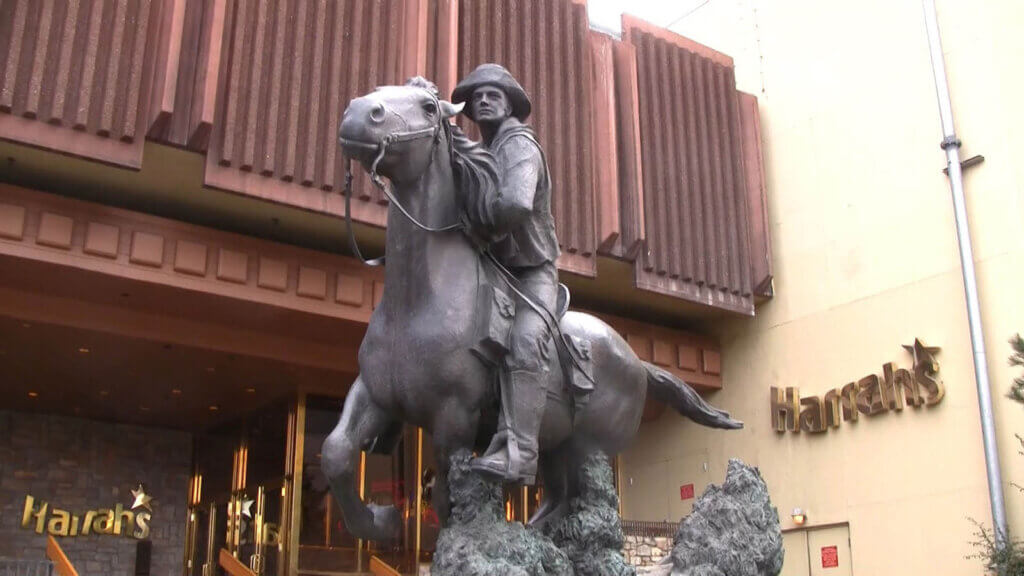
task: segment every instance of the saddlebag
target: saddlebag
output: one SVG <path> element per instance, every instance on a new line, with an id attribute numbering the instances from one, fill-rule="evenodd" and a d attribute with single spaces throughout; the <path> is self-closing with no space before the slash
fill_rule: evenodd
<path id="1" fill-rule="evenodd" d="M 486 363 L 492 365 L 497 366 L 509 352 L 509 339 L 515 316 L 516 304 L 512 298 L 500 289 L 496 288 L 493 284 L 484 282 L 479 287 L 476 308 L 477 333 L 478 337 L 472 351 Z"/>

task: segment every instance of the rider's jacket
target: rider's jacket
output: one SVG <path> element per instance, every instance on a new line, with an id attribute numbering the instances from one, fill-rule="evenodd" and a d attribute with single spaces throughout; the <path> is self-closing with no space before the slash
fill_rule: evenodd
<path id="1" fill-rule="evenodd" d="M 492 251 L 502 264 L 510 268 L 526 268 L 557 260 L 559 251 L 551 209 L 551 182 L 544 154 L 531 128 L 511 116 L 504 121 L 492 140 L 489 149 L 496 158 L 499 172 L 499 188 L 484 202 L 485 218 L 495 236 L 501 238 L 492 245 Z"/>

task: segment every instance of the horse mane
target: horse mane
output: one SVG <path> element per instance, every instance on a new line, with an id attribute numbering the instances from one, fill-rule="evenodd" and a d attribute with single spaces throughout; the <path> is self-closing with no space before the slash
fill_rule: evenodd
<path id="1" fill-rule="evenodd" d="M 477 231 L 482 232 L 493 227 L 487 200 L 497 195 L 499 178 L 496 161 L 488 149 L 481 144 L 468 138 L 460 127 L 446 120 L 442 120 L 450 146 L 450 160 L 456 183 L 457 201 L 467 216 L 470 224 Z M 434 83 L 418 76 L 409 79 L 405 85 L 423 89 L 440 99 L 438 89 Z"/>

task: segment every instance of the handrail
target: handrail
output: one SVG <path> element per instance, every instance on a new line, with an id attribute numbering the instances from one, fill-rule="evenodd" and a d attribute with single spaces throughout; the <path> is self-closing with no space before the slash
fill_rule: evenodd
<path id="1" fill-rule="evenodd" d="M 219 565 L 231 576 L 256 576 L 256 574 L 225 549 L 221 548 L 219 555 Z"/>
<path id="2" fill-rule="evenodd" d="M 371 557 L 369 566 L 370 570 L 374 576 L 401 576 L 400 572 L 387 564 L 375 555 Z"/>
<path id="3" fill-rule="evenodd" d="M 54 565 L 55 572 L 60 576 L 79 576 L 77 571 L 70 562 L 57 541 L 52 535 L 48 535 L 46 552 L 47 556 Z"/>

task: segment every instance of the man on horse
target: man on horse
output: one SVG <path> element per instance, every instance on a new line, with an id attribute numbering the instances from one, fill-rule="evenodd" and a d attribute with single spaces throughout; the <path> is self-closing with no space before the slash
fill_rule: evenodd
<path id="1" fill-rule="evenodd" d="M 469 211 L 474 224 L 488 233 L 494 257 L 515 276 L 523 293 L 550 313 L 555 311 L 558 292 L 557 260 L 559 251 L 551 209 L 551 183 L 545 157 L 532 129 L 523 123 L 531 112 L 531 103 L 523 88 L 505 68 L 496 64 L 482 64 L 457 85 L 452 94 L 452 103 L 467 103 L 465 114 L 478 125 L 484 143 L 495 157 L 499 176 L 498 189 L 485 198 L 480 198 Z M 552 335 L 544 318 L 527 303 L 520 301 L 516 307 L 509 348 L 500 377 L 502 409 L 498 430 L 486 452 L 471 463 L 474 469 L 493 478 L 514 482 L 534 483 L 537 468 L 538 436 L 547 398 L 550 358 L 556 353 Z"/>

